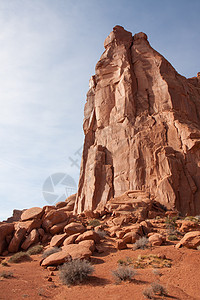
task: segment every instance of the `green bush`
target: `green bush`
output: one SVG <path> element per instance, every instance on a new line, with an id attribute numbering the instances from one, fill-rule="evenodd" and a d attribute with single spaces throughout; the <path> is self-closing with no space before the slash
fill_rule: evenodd
<path id="1" fill-rule="evenodd" d="M 60 249 L 59 248 L 55 246 L 56 247 L 52 247 L 48 249 L 47 249 L 43 252 L 42 257 L 44 259 L 54 253 L 56 253 L 62 250 Z"/>
<path id="2" fill-rule="evenodd" d="M 94 219 L 89 221 L 88 225 L 94 227 L 101 225 L 100 221 L 98 219 Z"/>
<path id="3" fill-rule="evenodd" d="M 119 259 L 118 262 L 118 263 L 121 267 L 123 265 L 127 266 L 133 263 L 133 262 L 132 258 L 128 257 L 126 257 L 126 260 Z"/>
<path id="4" fill-rule="evenodd" d="M 132 267 L 121 265 L 123 266 L 119 266 L 116 270 L 112 271 L 113 276 L 115 279 L 116 283 L 118 283 L 122 281 L 131 281 L 133 278 L 137 273 Z"/>
<path id="5" fill-rule="evenodd" d="M 134 250 L 140 249 L 144 249 L 148 247 L 149 240 L 147 239 L 149 238 L 143 237 L 139 239 L 134 243 L 132 250 L 133 249 Z"/>
<path id="6" fill-rule="evenodd" d="M 30 255 L 28 253 L 24 252 L 21 251 L 21 252 L 16 253 L 12 256 L 10 257 L 9 262 L 12 263 L 18 263 L 26 261 L 30 261 L 31 259 Z"/>
<path id="7" fill-rule="evenodd" d="M 176 229 L 177 225 L 176 223 L 177 219 L 177 217 L 171 217 L 173 218 L 167 217 L 165 220 L 165 224 L 167 229 L 171 232 L 172 232 Z"/>
<path id="8" fill-rule="evenodd" d="M 40 254 L 43 250 L 43 246 L 41 245 L 36 245 L 32 247 L 28 249 L 29 250 L 25 253 L 28 253 L 30 255 Z"/>
<path id="9" fill-rule="evenodd" d="M 172 234 L 168 236 L 168 240 L 173 241 L 178 240 L 178 237 L 175 235 Z"/>
<path id="10" fill-rule="evenodd" d="M 94 272 L 94 267 L 88 261 L 84 260 L 76 259 L 78 260 L 73 260 L 70 262 L 63 264 L 64 265 L 59 268 L 59 276 L 62 283 L 68 285 L 68 286 L 77 284 L 82 282 L 88 278 L 88 276 Z"/>

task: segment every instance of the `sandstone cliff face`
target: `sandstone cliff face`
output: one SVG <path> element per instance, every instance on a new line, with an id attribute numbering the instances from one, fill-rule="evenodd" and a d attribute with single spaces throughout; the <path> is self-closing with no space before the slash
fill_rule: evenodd
<path id="1" fill-rule="evenodd" d="M 90 85 L 85 106 L 83 126 L 85 137 L 78 192 L 74 212 L 79 213 L 86 210 L 102 209 L 109 199 L 119 196 L 126 191 L 133 190 L 148 192 L 150 197 L 162 203 L 168 208 L 176 208 L 184 214 L 200 214 L 200 76 L 188 79 L 178 74 L 168 61 L 151 47 L 144 32 L 133 35 L 126 31 L 120 26 L 116 26 L 104 42 L 105 50 L 96 66 L 96 73 L 90 80 Z"/>

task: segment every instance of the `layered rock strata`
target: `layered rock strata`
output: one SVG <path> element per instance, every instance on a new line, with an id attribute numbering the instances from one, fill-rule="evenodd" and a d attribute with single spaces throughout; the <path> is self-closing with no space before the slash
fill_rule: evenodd
<path id="1" fill-rule="evenodd" d="M 90 78 L 90 88 L 87 95 L 87 101 L 85 105 L 83 125 L 85 136 L 78 191 L 74 209 L 74 213 L 80 213 L 86 210 L 101 210 L 110 199 L 119 196 L 127 191 L 136 191 L 149 194 L 149 198 L 160 202 L 170 209 L 177 209 L 184 214 L 200 214 L 200 74 L 193 78 L 187 79 L 179 74 L 166 59 L 151 47 L 144 32 L 133 35 L 120 26 L 115 26 L 110 34 L 106 39 L 104 43 L 105 50 L 96 66 L 95 75 Z"/>

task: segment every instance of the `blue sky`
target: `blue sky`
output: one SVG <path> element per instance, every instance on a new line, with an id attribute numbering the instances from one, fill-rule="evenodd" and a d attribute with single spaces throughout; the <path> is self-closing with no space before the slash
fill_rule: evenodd
<path id="1" fill-rule="evenodd" d="M 83 134 L 82 130 L 83 110 L 90 76 L 94 74 L 95 65 L 104 51 L 103 42 L 112 29 L 117 24 L 134 33 L 142 31 L 146 33 L 152 46 L 169 60 L 179 73 L 187 77 L 195 76 L 200 69 L 199 51 L 200 47 L 200 29 L 199 22 L 200 0 L 170 0 L 166 1 L 148 0 L 114 0 L 0 0 L 0 220 L 7 218 L 14 208 L 20 209 L 35 206 L 43 206 L 48 204 L 42 194 L 44 181 L 53 174 L 60 173 L 71 175 L 77 185 L 79 174 L 79 168 L 71 163 L 70 157 L 80 163 L 80 157 L 75 153 L 83 145 Z"/>

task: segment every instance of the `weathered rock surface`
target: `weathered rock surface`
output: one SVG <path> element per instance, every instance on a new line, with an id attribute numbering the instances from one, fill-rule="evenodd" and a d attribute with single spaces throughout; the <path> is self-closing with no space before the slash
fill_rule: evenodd
<path id="1" fill-rule="evenodd" d="M 200 244 L 200 231 L 191 231 L 193 232 L 189 232 L 184 235 L 184 236 L 176 246 L 176 248 L 180 248 L 184 246 L 188 248 L 196 249 Z"/>
<path id="2" fill-rule="evenodd" d="M 37 229 L 41 227 L 42 221 L 41 219 L 35 219 L 26 221 L 22 222 L 19 222 L 15 224 L 15 229 L 17 226 L 17 228 L 21 227 L 19 228 L 25 228 L 27 233 L 31 232 L 33 229 Z"/>
<path id="3" fill-rule="evenodd" d="M 0 255 L 2 254 L 6 247 L 6 237 L 13 233 L 14 229 L 14 224 L 10 223 L 12 224 L 2 223 L 4 224 L 0 224 Z"/>
<path id="4" fill-rule="evenodd" d="M 76 234 L 71 235 L 64 240 L 63 245 L 66 246 L 70 244 L 73 244 L 78 236 L 80 235 L 80 233 L 76 233 Z"/>
<path id="5" fill-rule="evenodd" d="M 94 232 L 96 231 L 90 230 L 88 231 L 87 231 L 83 233 L 76 238 L 75 243 L 80 243 L 82 241 L 89 240 L 93 240 L 96 242 L 94 243 L 98 243 L 100 242 L 100 238 L 98 234 L 99 233 Z"/>
<path id="6" fill-rule="evenodd" d="M 135 34 L 134 37 L 120 26 L 116 26 L 104 42 L 105 50 L 96 66 L 96 73 L 90 80 L 90 88 L 88 92 L 84 113 L 84 121 L 83 125 L 85 138 L 78 191 L 74 211 L 76 213 L 80 213 L 85 210 L 101 210 L 112 197 L 117 197 L 127 191 L 133 191 L 139 193 L 149 193 L 149 199 L 154 199 L 171 209 L 175 208 L 184 214 L 194 215 L 200 213 L 200 167 L 199 163 L 200 151 L 200 77 L 188 79 L 178 74 L 168 61 L 151 47 L 144 33 Z M 131 205 L 125 204 L 124 208 L 127 212 L 132 210 Z M 145 219 L 145 211 L 143 211 L 140 220 Z"/>
<path id="7" fill-rule="evenodd" d="M 22 221 L 26 221 L 32 219 L 40 219 L 44 212 L 44 209 L 39 207 L 33 207 L 31 208 L 26 210 L 22 213 L 21 218 Z"/>
<path id="8" fill-rule="evenodd" d="M 73 222 L 65 226 L 64 231 L 69 235 L 75 234 L 78 233 L 82 233 L 87 230 L 86 229 L 81 223 L 79 223 Z"/>
<path id="9" fill-rule="evenodd" d="M 18 251 L 21 243 L 25 238 L 26 230 L 24 227 L 18 227 L 16 230 L 12 239 L 10 242 L 8 249 L 9 252 L 14 253 Z"/>
<path id="10" fill-rule="evenodd" d="M 26 238 L 22 245 L 21 246 L 22 249 L 26 250 L 32 245 L 37 243 L 38 241 L 39 243 L 39 234 L 37 230 L 38 229 L 33 229 Z"/>
<path id="11" fill-rule="evenodd" d="M 161 235 L 157 233 L 150 235 L 149 238 L 149 243 L 153 246 L 158 246 L 162 245 L 162 244 L 164 241 L 165 240 L 162 235 Z"/>
<path id="12" fill-rule="evenodd" d="M 51 210 L 44 216 L 43 220 L 42 227 L 48 232 L 53 225 L 65 222 L 69 220 L 69 216 L 67 212 L 60 210 Z"/>
<path id="13" fill-rule="evenodd" d="M 60 223 L 56 224 L 49 229 L 51 230 L 49 230 L 52 235 L 54 235 L 62 232 L 64 228 L 68 223 L 68 219 L 67 221 Z"/>
<path id="14" fill-rule="evenodd" d="M 87 259 L 92 255 L 92 251 L 90 249 L 92 244 L 94 243 L 94 241 L 92 241 L 93 243 L 88 243 L 90 241 L 84 241 L 78 244 L 71 244 L 63 247 L 61 251 L 53 254 L 44 259 L 42 263 L 42 266 L 57 265 L 58 265 L 70 260 L 71 259 Z M 87 244 L 85 243 L 86 242 L 87 242 Z"/>
<path id="15" fill-rule="evenodd" d="M 50 243 L 50 247 L 55 247 L 55 246 L 59 247 L 63 242 L 66 238 L 67 236 L 65 232 L 64 234 L 54 235 L 51 240 Z"/>
<path id="16" fill-rule="evenodd" d="M 200 224 L 192 221 L 184 220 L 182 223 L 182 224 L 179 230 L 181 232 L 185 232 L 198 231 L 200 230 Z"/>

